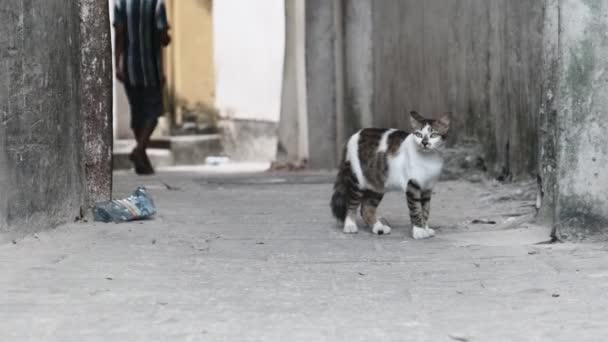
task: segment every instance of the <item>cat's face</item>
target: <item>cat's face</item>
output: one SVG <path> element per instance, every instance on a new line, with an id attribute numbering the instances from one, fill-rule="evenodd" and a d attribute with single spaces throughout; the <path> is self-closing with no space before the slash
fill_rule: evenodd
<path id="1" fill-rule="evenodd" d="M 445 143 L 450 126 L 450 113 L 444 114 L 441 118 L 436 120 L 432 119 L 426 119 L 416 112 L 413 111 L 410 118 L 413 131 L 414 138 L 419 150 L 422 151 L 434 151 L 443 147 Z"/>

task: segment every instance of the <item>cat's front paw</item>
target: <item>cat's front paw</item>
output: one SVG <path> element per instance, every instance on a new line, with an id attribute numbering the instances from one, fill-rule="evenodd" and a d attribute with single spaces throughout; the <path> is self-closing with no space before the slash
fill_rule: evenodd
<path id="1" fill-rule="evenodd" d="M 372 229 L 372 232 L 377 235 L 390 234 L 391 230 L 391 229 L 389 226 L 385 225 L 379 221 L 377 221 L 374 225 Z"/>
<path id="2" fill-rule="evenodd" d="M 428 233 L 430 237 L 435 236 L 436 233 L 434 229 L 429 228 L 428 226 L 429 225 L 425 226 L 425 229 L 427 233 Z"/>
<path id="3" fill-rule="evenodd" d="M 412 231 L 412 237 L 415 239 L 423 239 L 432 237 L 435 233 L 434 230 L 430 229 L 413 226 Z"/>
<path id="4" fill-rule="evenodd" d="M 344 223 L 343 232 L 347 234 L 350 234 L 357 233 L 358 229 L 356 223 L 352 219 L 348 218 L 347 217 Z"/>

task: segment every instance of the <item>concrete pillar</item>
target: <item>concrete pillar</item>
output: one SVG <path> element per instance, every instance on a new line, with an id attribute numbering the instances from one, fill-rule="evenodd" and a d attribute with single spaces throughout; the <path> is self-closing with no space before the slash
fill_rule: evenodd
<path id="1" fill-rule="evenodd" d="M 373 96 L 374 92 L 373 83 L 373 46 L 372 13 L 373 1 L 363 0 L 344 0 L 344 67 L 345 73 L 344 78 L 345 82 L 344 89 L 345 104 L 344 113 L 345 134 L 347 138 L 361 127 L 371 127 L 373 123 Z"/>
<path id="2" fill-rule="evenodd" d="M 285 51 L 281 100 L 281 109 L 278 132 L 279 145 L 277 151 L 277 160 L 282 161 L 297 161 L 308 158 L 308 125 L 306 95 L 305 37 L 305 0 L 285 0 L 286 29 L 285 34 Z"/>
<path id="3" fill-rule="evenodd" d="M 87 191 L 87 207 L 91 207 L 96 202 L 110 199 L 112 192 L 112 147 L 113 143 L 112 106 L 112 89 L 113 74 L 110 23 L 107 2 L 95 0 L 80 0 L 80 28 L 81 62 L 80 70 L 81 80 L 81 112 L 84 118 L 84 142 L 85 172 Z"/>
<path id="4" fill-rule="evenodd" d="M 545 98 L 554 97 L 552 105 L 546 115 L 543 134 L 555 134 L 555 144 L 545 143 L 542 147 L 555 150 L 542 153 L 545 179 L 545 194 L 554 192 L 553 198 L 546 201 L 547 211 L 552 212 L 556 235 L 563 239 L 574 239 L 605 232 L 608 228 L 608 172 L 605 167 L 608 163 L 608 85 L 608 37 L 608 18 L 604 15 L 608 9 L 608 0 L 587 1 L 583 0 L 559 0 L 557 10 L 554 1 L 549 1 L 551 11 L 546 12 L 550 22 L 559 24 L 558 30 L 554 25 L 550 33 L 557 38 L 545 43 L 545 51 L 557 51 L 553 54 L 548 54 L 545 63 L 549 72 L 546 78 L 551 86 L 545 93 Z M 552 177 L 556 179 L 555 188 L 546 182 Z"/>
<path id="5" fill-rule="evenodd" d="M 57 0 L 33 1 L 1 0 L 0 5 L 0 70 L 0 193 L 0 241 L 5 237 L 12 238 L 72 220 L 77 216 L 83 203 L 86 190 L 84 174 L 83 121 L 80 98 L 81 94 L 80 79 L 81 51 L 79 31 L 80 27 L 80 15 L 78 2 Z"/>
<path id="6" fill-rule="evenodd" d="M 325 0 L 307 0 L 306 5 L 306 76 L 309 148 L 309 164 L 311 168 L 335 168 L 339 162 L 337 140 L 336 138 L 337 126 L 336 108 L 337 110 L 335 56 L 334 2 Z"/>
<path id="7" fill-rule="evenodd" d="M 557 182 L 556 149 L 558 138 L 557 126 L 556 122 L 558 114 L 556 96 L 558 92 L 559 58 L 559 0 L 545 0 L 545 12 L 543 24 L 543 62 L 542 101 L 539 118 L 538 141 L 538 152 L 539 158 L 537 206 L 539 210 L 538 220 L 547 224 L 553 224 L 554 220 L 557 191 Z"/>

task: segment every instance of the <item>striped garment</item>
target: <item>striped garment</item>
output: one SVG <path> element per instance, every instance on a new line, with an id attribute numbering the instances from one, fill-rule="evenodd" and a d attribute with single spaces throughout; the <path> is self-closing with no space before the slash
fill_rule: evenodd
<path id="1" fill-rule="evenodd" d="M 128 85 L 135 86 L 152 87 L 161 85 L 163 77 L 162 62 L 162 48 L 160 40 L 160 33 L 169 29 L 164 0 L 115 0 L 114 13 L 114 27 L 125 25 L 126 33 L 123 60 Z"/>

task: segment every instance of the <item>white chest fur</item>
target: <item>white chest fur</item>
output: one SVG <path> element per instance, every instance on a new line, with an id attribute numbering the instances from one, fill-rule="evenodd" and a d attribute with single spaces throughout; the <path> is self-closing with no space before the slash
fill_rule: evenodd
<path id="1" fill-rule="evenodd" d="M 422 189 L 432 189 L 438 180 L 443 164 L 443 160 L 439 152 L 422 152 L 418 150 L 415 141 L 411 135 L 405 139 L 400 148 L 398 154 L 393 157 L 389 157 L 389 174 L 386 183 L 386 189 L 405 191 L 410 180 L 414 180 L 420 185 Z"/>

